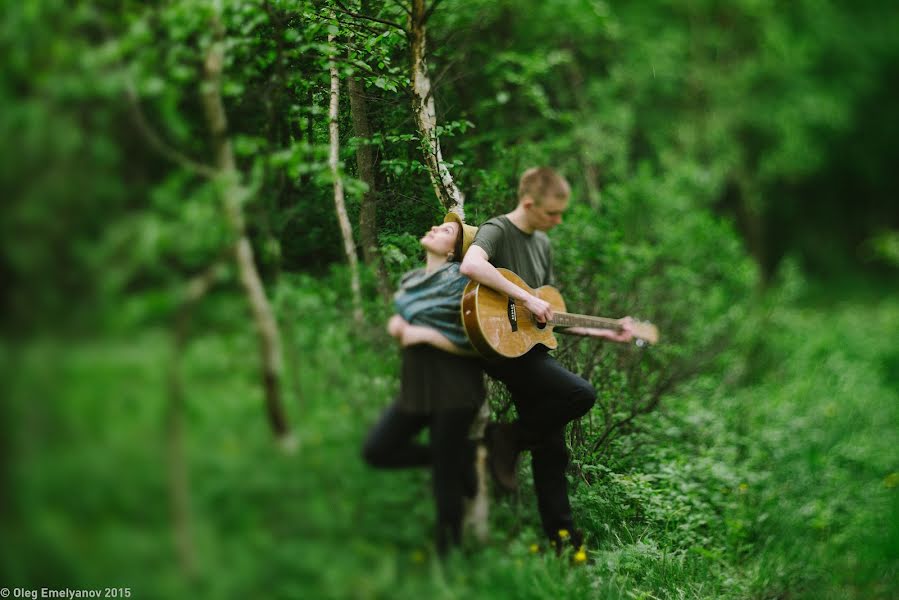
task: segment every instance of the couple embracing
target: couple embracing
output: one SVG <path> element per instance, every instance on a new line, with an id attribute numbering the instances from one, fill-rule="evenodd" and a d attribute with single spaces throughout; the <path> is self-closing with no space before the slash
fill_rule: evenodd
<path id="1" fill-rule="evenodd" d="M 485 397 L 482 372 L 505 384 L 519 415 L 514 422 L 489 424 L 486 433 L 489 466 L 497 484 L 508 490 L 515 489 L 518 457 L 525 449 L 531 453 L 534 484 L 543 531 L 557 550 L 566 542 L 580 549 L 584 537 L 573 521 L 565 473 L 569 458 L 564 436 L 565 425 L 589 412 L 595 401 L 595 391 L 586 380 L 562 367 L 540 344 L 518 358 L 487 361 L 477 357 L 466 336 L 460 317 L 460 298 L 469 278 L 517 300 L 541 322 L 553 318 L 550 304 L 505 279 L 496 268 L 506 268 L 517 274 L 532 288 L 555 284 L 550 240 L 545 233 L 561 223 L 571 192 L 567 181 L 551 168 L 539 167 L 526 170 L 520 178 L 517 207 L 511 212 L 489 220 L 477 228 L 467 225 L 453 212 L 420 239 L 426 254 L 426 265 L 405 275 L 395 298 L 396 314 L 388 322 L 388 331 L 403 347 L 401 389 L 396 401 L 386 410 L 369 435 L 362 452 L 367 463 L 378 468 L 431 467 L 436 508 L 436 547 L 442 555 L 461 542 L 463 499 L 478 492 L 474 468 L 475 448 L 467 433 Z M 633 336 L 627 317 L 622 331 L 575 326 L 557 331 L 627 343 Z M 430 428 L 430 444 L 420 444 L 415 439 L 423 428 Z"/>

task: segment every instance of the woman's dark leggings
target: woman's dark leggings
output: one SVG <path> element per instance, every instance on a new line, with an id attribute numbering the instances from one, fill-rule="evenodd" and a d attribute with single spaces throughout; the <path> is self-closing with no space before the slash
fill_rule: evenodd
<path id="1" fill-rule="evenodd" d="M 469 430 L 477 408 L 464 408 L 438 411 L 431 413 L 414 413 L 403 411 L 394 404 L 385 411 L 380 420 L 370 432 L 363 449 L 363 457 L 370 466 L 385 469 L 398 469 L 430 466 L 432 470 L 433 486 L 437 514 L 436 541 L 438 551 L 444 555 L 452 545 L 460 545 L 463 510 L 463 495 L 474 495 L 473 445 L 468 438 Z M 415 440 L 423 428 L 430 426 L 430 444 L 423 444 Z"/>

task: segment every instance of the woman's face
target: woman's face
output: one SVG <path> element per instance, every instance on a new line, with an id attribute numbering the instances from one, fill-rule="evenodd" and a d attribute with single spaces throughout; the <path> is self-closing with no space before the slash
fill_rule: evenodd
<path id="1" fill-rule="evenodd" d="M 461 226 L 455 222 L 446 222 L 432 227 L 420 240 L 421 245 L 429 252 L 440 255 L 446 255 L 454 250 L 456 240 L 459 234 Z"/>

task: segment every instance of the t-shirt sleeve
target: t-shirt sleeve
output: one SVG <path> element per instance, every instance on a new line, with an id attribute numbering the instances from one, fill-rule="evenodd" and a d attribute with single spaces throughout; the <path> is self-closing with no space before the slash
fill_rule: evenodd
<path id="1" fill-rule="evenodd" d="M 501 227 L 495 223 L 489 221 L 481 225 L 472 244 L 480 247 L 485 251 L 489 259 L 495 258 L 498 254 L 504 233 Z"/>

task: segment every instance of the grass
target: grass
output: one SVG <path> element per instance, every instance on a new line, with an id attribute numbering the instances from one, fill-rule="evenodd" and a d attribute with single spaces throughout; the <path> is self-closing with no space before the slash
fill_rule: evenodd
<path id="1" fill-rule="evenodd" d="M 206 333 L 194 339 L 185 358 L 187 455 L 190 477 L 190 513 L 197 574 L 186 578 L 176 560 L 169 507 L 165 441 L 167 333 L 156 329 L 68 344 L 46 338 L 4 350 L 2 357 L 10 401 L 3 409 L 9 454 L 6 462 L 0 585 L 12 587 L 131 587 L 135 597 L 406 598 L 895 598 L 899 544 L 899 404 L 897 396 L 899 302 L 891 295 L 838 296 L 834 301 L 771 300 L 762 334 L 743 340 L 726 372 L 702 375 L 665 403 L 663 410 L 642 420 L 636 432 L 619 440 L 602 464 L 583 459 L 572 482 L 576 519 L 588 530 L 592 562 L 579 568 L 530 546 L 541 541 L 531 486 L 492 504 L 492 537 L 444 564 L 434 559 L 430 531 L 433 515 L 426 472 L 383 473 L 365 468 L 358 455 L 363 437 L 396 388 L 397 358 L 379 339 L 353 335 L 330 299 L 299 292 L 291 301 L 320 309 L 316 326 L 298 319 L 285 325 L 285 343 L 293 349 L 287 408 L 300 443 L 296 455 L 284 455 L 274 447 L 264 419 L 252 338 L 245 334 Z"/>

